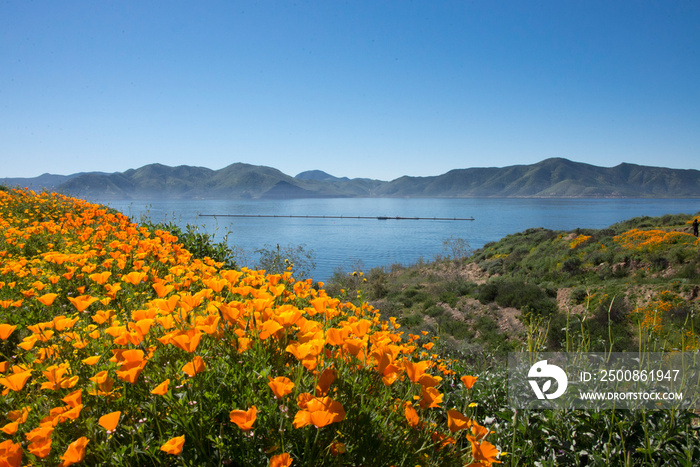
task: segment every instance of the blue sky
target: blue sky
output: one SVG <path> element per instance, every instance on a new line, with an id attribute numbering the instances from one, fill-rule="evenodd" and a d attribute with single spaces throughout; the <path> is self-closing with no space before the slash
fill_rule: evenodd
<path id="1" fill-rule="evenodd" d="M 623 162 L 700 170 L 700 2 L 694 1 L 355 1 L 70 1 L 0 1 L 0 177 L 31 177 L 45 173 L 68 174 L 84 171 L 122 171 L 152 163 L 195 165 L 218 169 L 235 162 L 272 166 L 290 175 L 317 168 L 337 176 L 368 177 L 389 180 L 405 175 L 436 175 L 457 168 L 530 164 L 554 156 L 609 167 Z"/>

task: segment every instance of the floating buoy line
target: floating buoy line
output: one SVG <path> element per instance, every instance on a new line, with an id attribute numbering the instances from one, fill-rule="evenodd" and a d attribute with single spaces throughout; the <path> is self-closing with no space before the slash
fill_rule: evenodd
<path id="1" fill-rule="evenodd" d="M 444 221 L 474 221 L 473 217 L 464 218 L 450 217 L 413 217 L 391 216 L 338 216 L 316 215 L 276 215 L 254 214 L 198 214 L 199 217 L 221 217 L 244 218 L 295 218 L 318 219 L 352 219 L 375 220 L 421 220 Z"/>

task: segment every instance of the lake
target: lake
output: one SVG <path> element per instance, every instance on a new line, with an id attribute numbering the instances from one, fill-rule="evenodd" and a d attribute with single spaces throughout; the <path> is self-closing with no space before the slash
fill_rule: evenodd
<path id="1" fill-rule="evenodd" d="M 682 213 L 695 214 L 700 210 L 700 199 L 446 199 L 344 198 L 333 199 L 253 200 L 209 200 L 109 201 L 91 200 L 111 206 L 138 222 L 144 215 L 154 222 L 168 221 L 183 227 L 187 224 L 199 226 L 219 240 L 229 231 L 229 244 L 236 247 L 241 255 L 240 266 L 252 266 L 257 258 L 255 250 L 266 247 L 302 245 L 314 253 L 316 268 L 312 275 L 315 280 L 328 280 L 338 267 L 349 272 L 356 269 L 368 270 L 376 266 L 388 266 L 393 263 L 412 264 L 421 259 L 429 260 L 445 252 L 444 240 L 451 238 L 463 238 L 475 249 L 513 233 L 538 226 L 556 230 L 569 230 L 577 228 L 602 228 L 633 217 Z M 473 217 L 474 221 L 274 218 L 236 218 L 220 216 L 225 214 L 246 215 L 338 216 L 401 217 Z M 199 215 L 216 215 L 220 217 L 203 217 Z"/>

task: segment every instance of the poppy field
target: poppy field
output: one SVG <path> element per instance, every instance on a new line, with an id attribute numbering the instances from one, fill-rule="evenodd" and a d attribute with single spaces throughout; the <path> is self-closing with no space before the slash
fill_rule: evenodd
<path id="1" fill-rule="evenodd" d="M 195 258 L 169 231 L 152 231 L 107 208 L 58 194 L 6 189 L 0 193 L 0 466 L 41 465 L 409 465 L 492 465 L 502 458 L 473 393 L 480 383 L 478 375 L 460 374 L 457 366 L 433 353 L 431 335 L 404 334 L 395 319 L 382 320 L 378 311 L 362 301 L 342 301 L 327 294 L 322 283 L 295 279 L 291 269 L 279 275 L 248 269 L 229 269 L 209 258 Z"/>

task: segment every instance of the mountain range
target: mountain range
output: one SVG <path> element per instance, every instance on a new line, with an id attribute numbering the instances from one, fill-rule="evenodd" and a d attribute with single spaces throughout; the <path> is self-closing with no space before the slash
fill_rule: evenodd
<path id="1" fill-rule="evenodd" d="M 235 163 L 219 170 L 186 165 L 174 167 L 158 164 L 150 164 L 137 169 L 114 173 L 92 172 L 63 175 L 44 174 L 34 178 L 0 178 L 0 183 L 10 186 L 26 186 L 36 190 L 43 189 L 60 192 L 88 199 L 273 199 L 327 197 L 554 197 L 686 198 L 700 197 L 700 171 L 646 166 L 625 163 L 609 168 L 571 161 L 563 158 L 550 158 L 535 164 L 503 167 L 455 169 L 438 176 L 415 177 L 405 176 L 389 181 L 361 178 L 336 177 L 319 170 L 307 171 L 291 176 L 271 167 Z"/>

